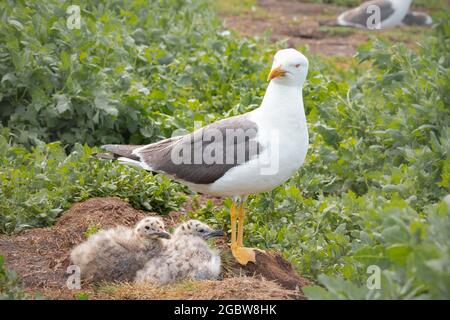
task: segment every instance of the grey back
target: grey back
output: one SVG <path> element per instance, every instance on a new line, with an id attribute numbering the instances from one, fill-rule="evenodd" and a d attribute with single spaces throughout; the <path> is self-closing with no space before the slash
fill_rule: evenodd
<path id="1" fill-rule="evenodd" d="M 141 150 L 136 154 L 153 170 L 163 172 L 182 180 L 197 184 L 210 184 L 216 181 L 232 168 L 250 160 L 262 152 L 261 147 L 255 140 L 258 128 L 256 124 L 248 119 L 246 115 L 241 115 L 215 122 L 183 137 L 168 139 L 149 145 Z M 202 157 L 205 153 L 211 154 L 215 161 L 211 164 Z"/>

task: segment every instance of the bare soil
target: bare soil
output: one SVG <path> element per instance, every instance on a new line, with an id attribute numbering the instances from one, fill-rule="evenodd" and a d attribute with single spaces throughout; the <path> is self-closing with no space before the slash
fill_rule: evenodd
<path id="1" fill-rule="evenodd" d="M 22 280 L 22 284 L 29 293 L 42 295 L 54 299 L 72 299 L 82 292 L 88 295 L 90 299 L 304 299 L 300 289 L 311 282 L 297 274 L 292 267 L 278 252 L 257 252 L 257 264 L 250 263 L 244 268 L 237 264 L 232 257 L 228 245 L 228 240 L 225 236 L 216 240 L 216 246 L 221 250 L 223 265 L 221 280 L 209 281 L 190 281 L 163 287 L 148 285 L 136 285 L 125 283 L 93 285 L 89 283 L 83 283 L 81 290 L 69 290 L 66 285 L 67 278 L 66 269 L 70 265 L 69 252 L 73 247 L 86 239 L 86 231 L 93 228 L 109 228 L 119 225 L 132 226 L 145 216 L 155 214 L 134 209 L 127 203 L 117 198 L 95 198 L 76 204 L 62 216 L 54 226 L 27 230 L 18 235 L 0 235 L 0 253 L 4 256 L 7 267 L 15 270 Z M 184 210 L 163 217 L 167 228 L 175 226 L 191 205 L 188 201 Z M 212 199 L 218 204 L 220 199 Z"/>

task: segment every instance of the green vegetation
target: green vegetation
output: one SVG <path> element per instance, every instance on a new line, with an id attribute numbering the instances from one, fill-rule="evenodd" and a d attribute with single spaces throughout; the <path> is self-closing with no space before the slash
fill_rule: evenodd
<path id="1" fill-rule="evenodd" d="M 38 146 L 29 151 L 23 147 L 9 144 L 4 136 L 0 136 L 0 211 L 0 232 L 18 232 L 25 228 L 46 226 L 53 223 L 58 216 L 74 202 L 97 196 L 118 196 L 128 201 L 136 207 L 165 214 L 172 210 L 176 210 L 185 198 L 180 193 L 182 187 L 159 175 L 155 176 L 111 162 L 100 162 L 92 157 L 93 150 L 87 146 L 75 145 L 73 150 L 68 156 L 58 142 Z"/>
<path id="2" fill-rule="evenodd" d="M 122 0 L 82 2 L 82 26 L 79 31 L 66 28 L 66 6 L 55 0 L 44 1 L 5 1 L 1 2 L 0 44 L 0 233 L 17 232 L 25 228 L 49 225 L 74 202 L 96 196 L 120 196 L 137 207 L 164 213 L 177 208 L 184 201 L 183 188 L 163 177 L 112 163 L 93 160 L 94 146 L 103 143 L 143 143 L 169 136 L 177 128 L 192 128 L 193 120 L 206 122 L 250 110 L 260 103 L 271 56 L 277 46 L 250 39 L 242 39 L 221 29 L 220 23 L 203 0 L 130 1 Z M 311 68 L 304 94 L 311 142 L 306 164 L 288 183 L 267 194 L 256 195 L 249 200 L 248 244 L 282 251 L 301 273 L 322 284 L 305 290 L 309 298 L 450 298 L 450 215 L 448 202 L 442 200 L 450 191 L 450 130 L 449 13 L 441 13 L 441 22 L 429 37 L 414 50 L 404 46 L 375 41 L 363 46 L 355 60 L 345 61 L 345 69 L 337 59 L 310 56 Z M 192 215 L 226 227 L 229 222 L 227 209 L 216 208 L 210 203 L 193 211 Z M 381 290 L 367 290 L 367 268 L 375 264 L 382 269 Z M 0 286 L 12 279 L 0 270 Z"/>
<path id="3" fill-rule="evenodd" d="M 90 145 L 128 142 L 136 144 L 168 136 L 177 128 L 191 128 L 193 120 L 210 122 L 216 113 L 229 109 L 242 99 L 247 106 L 255 92 L 255 87 L 264 65 L 264 52 L 255 49 L 253 44 L 243 40 L 231 39 L 227 33 L 222 33 L 219 24 L 203 1 L 192 1 L 187 6 L 183 0 L 156 1 L 81 1 L 81 30 L 67 28 L 65 7 L 57 0 L 43 1 L 1 1 L 0 8 L 2 14 L 0 28 L 0 122 L 11 129 L 15 141 L 28 145 L 58 140 L 65 144 L 86 143 Z"/>
<path id="4" fill-rule="evenodd" d="M 101 227 L 99 224 L 95 223 L 92 224 L 91 223 L 83 234 L 86 238 L 90 237 L 91 236 L 99 231 Z"/>
<path id="5" fill-rule="evenodd" d="M 450 295 L 450 252 L 448 243 L 450 226 L 450 199 L 426 208 L 420 213 L 411 209 L 406 202 L 397 199 L 378 205 L 377 209 L 369 209 L 360 201 L 346 197 L 342 206 L 345 211 L 340 224 L 336 229 L 325 232 L 324 242 L 331 255 L 326 254 L 328 262 L 335 261 L 336 265 L 317 277 L 327 290 L 316 286 L 303 289 L 310 299 L 448 299 Z M 369 265 L 376 265 L 382 270 L 379 290 L 369 290 L 366 283 L 371 274 Z M 348 218 L 356 218 L 348 210 L 364 212 L 357 219 L 363 219 L 363 221 L 355 223 L 349 229 L 346 225 L 352 225 Z M 367 196 L 363 201 L 370 201 Z M 338 278 L 335 274 L 342 274 Z"/>
<path id="6" fill-rule="evenodd" d="M 14 270 L 7 269 L 4 265 L 4 259 L 0 254 L 0 300 L 11 300 L 28 299 L 29 297 L 23 290 L 20 285 L 19 278 Z"/>
<path id="7" fill-rule="evenodd" d="M 80 293 L 76 293 L 75 295 L 75 299 L 78 300 L 89 300 L 89 294 L 87 293 L 82 292 Z"/>
<path id="8" fill-rule="evenodd" d="M 217 11 L 224 14 L 237 15 L 254 10 L 256 10 L 257 2 L 256 0 L 232 0 L 224 1 L 208 0 L 209 4 Z"/>

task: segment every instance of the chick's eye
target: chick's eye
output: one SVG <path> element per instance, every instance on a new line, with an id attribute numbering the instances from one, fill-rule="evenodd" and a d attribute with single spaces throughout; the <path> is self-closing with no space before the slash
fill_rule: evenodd
<path id="1" fill-rule="evenodd" d="M 301 64 L 296 64 L 295 66 L 296 68 L 300 68 Z"/>
<path id="2" fill-rule="evenodd" d="M 151 228 L 149 226 L 145 226 L 145 229 L 149 230 Z"/>

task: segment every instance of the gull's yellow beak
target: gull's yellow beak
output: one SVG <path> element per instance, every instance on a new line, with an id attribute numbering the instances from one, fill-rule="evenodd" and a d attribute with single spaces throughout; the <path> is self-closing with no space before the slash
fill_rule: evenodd
<path id="1" fill-rule="evenodd" d="M 282 69 L 282 65 L 281 65 L 277 67 L 273 69 L 272 69 L 268 77 L 267 81 L 270 81 L 275 78 L 284 76 L 286 73 L 286 71 Z"/>

